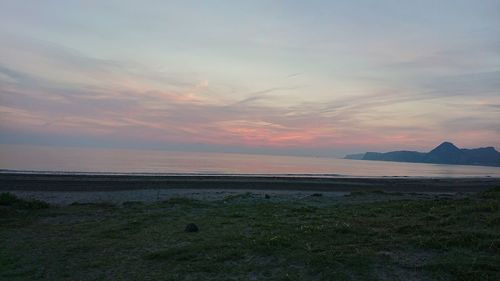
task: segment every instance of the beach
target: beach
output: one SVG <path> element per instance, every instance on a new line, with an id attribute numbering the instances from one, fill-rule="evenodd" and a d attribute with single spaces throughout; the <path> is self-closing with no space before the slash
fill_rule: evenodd
<path id="1" fill-rule="evenodd" d="M 244 189 L 267 190 L 338 191 L 377 190 L 408 192 L 477 192 L 500 184 L 500 178 L 486 177 L 444 178 L 414 177 L 338 177 L 316 176 L 289 176 L 257 175 L 253 176 L 243 175 L 144 175 L 70 174 L 0 173 L 0 190 L 61 191 L 110 191 L 142 189 L 170 189 L 174 188 L 185 189 Z"/>
<path id="2" fill-rule="evenodd" d="M 498 184 L 498 179 L 377 179 L 186 176 L 152 177 L 146 176 L 74 175 L 4 175 L 1 180 L 0 201 L 0 280 L 7 280 L 296 280 L 495 280 L 499 278 L 500 189 L 490 187 Z M 188 224 L 196 225 L 195 232 L 186 232 Z"/>
<path id="3" fill-rule="evenodd" d="M 335 197 L 358 191 L 373 191 L 438 194 L 445 193 L 449 194 L 479 192 L 495 186 L 500 186 L 500 179 L 496 178 L 407 178 L 403 177 L 395 178 L 358 178 L 303 176 L 262 176 L 234 175 L 135 175 L 53 174 L 5 173 L 0 175 L 0 192 L 11 192 L 23 198 L 39 199 L 54 204 L 64 205 L 76 202 L 84 203 L 99 202 L 121 203 L 131 201 L 151 202 L 165 200 L 175 197 L 183 197 L 199 200 L 217 200 L 227 196 L 246 193 L 277 195 L 282 198 L 300 198 L 320 191 L 324 196 Z"/>

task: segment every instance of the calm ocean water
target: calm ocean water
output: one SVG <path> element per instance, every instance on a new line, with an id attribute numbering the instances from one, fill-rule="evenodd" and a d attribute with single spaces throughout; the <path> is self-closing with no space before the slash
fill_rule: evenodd
<path id="1" fill-rule="evenodd" d="M 116 173 L 186 173 L 209 174 L 243 174 L 286 175 L 290 174 L 297 175 L 348 176 L 376 177 L 391 176 L 426 177 L 500 177 L 500 167 L 494 167 L 424 164 L 335 159 L 333 158 L 281 156 L 217 153 L 184 152 L 149 150 L 110 149 L 54 147 L 48 146 L 0 145 L 0 169 L 31 171 L 93 172 Z"/>

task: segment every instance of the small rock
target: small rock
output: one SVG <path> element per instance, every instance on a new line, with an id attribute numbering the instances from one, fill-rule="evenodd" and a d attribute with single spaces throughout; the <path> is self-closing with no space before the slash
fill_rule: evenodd
<path id="1" fill-rule="evenodd" d="M 190 223 L 186 225 L 185 230 L 187 232 L 198 232 L 198 230 L 199 230 L 197 225 L 193 223 Z"/>
<path id="2" fill-rule="evenodd" d="M 265 194 L 265 199 L 270 199 L 270 195 L 269 194 Z"/>

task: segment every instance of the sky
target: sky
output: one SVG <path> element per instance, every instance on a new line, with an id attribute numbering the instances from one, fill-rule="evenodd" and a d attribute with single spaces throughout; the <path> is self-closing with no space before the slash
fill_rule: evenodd
<path id="1" fill-rule="evenodd" d="M 9 144 L 96 147 L 316 155 L 341 155 L 345 153 L 405 149 L 427 151 L 447 139 L 461 147 L 500 146 L 500 1 L 482 0 L 401 1 L 397 0 L 333 1 L 71 1 L 4 1 L 0 1 L 0 144 Z"/>

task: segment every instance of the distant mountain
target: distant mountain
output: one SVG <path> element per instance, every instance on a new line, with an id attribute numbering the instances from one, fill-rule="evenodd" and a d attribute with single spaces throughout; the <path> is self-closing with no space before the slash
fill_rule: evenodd
<path id="1" fill-rule="evenodd" d="M 444 142 L 438 146 L 425 155 L 423 162 L 428 163 L 453 164 L 467 164 L 467 158 L 464 152 L 458 148 L 450 142 Z"/>
<path id="2" fill-rule="evenodd" d="M 345 156 L 344 159 L 361 160 L 362 160 L 365 155 L 365 153 L 361 153 L 357 154 L 350 154 Z"/>
<path id="3" fill-rule="evenodd" d="M 363 160 L 377 160 L 385 161 L 408 162 L 422 162 L 425 156 L 425 153 L 422 153 L 414 151 L 395 151 L 391 152 L 383 153 L 371 152 L 367 152 L 362 159 Z"/>
<path id="4" fill-rule="evenodd" d="M 383 153 L 375 152 L 369 152 L 357 154 L 346 155 L 343 159 L 366 160 L 389 161 L 402 162 L 424 163 L 445 164 L 468 165 L 500 166 L 500 152 L 496 151 L 494 147 L 489 147 L 470 149 L 460 149 L 450 142 L 444 142 L 427 153 L 412 151 L 396 151 Z"/>

